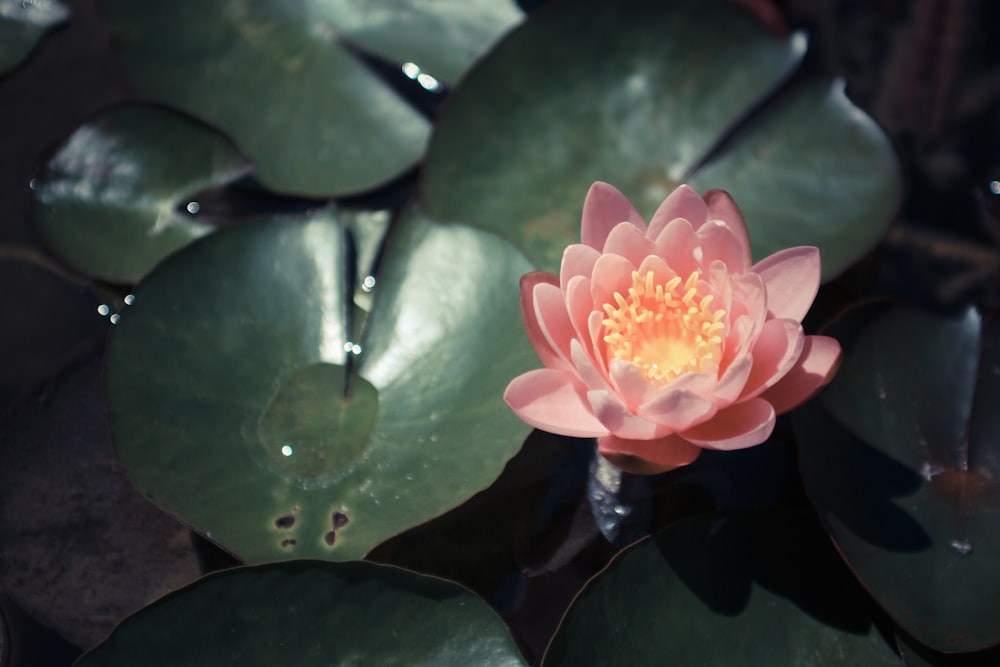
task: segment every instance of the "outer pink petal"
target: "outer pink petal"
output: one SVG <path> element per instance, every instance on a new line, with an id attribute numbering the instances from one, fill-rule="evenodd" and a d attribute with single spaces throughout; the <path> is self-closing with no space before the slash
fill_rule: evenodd
<path id="1" fill-rule="evenodd" d="M 570 342 L 575 336 L 575 331 L 569 317 L 566 305 L 562 292 L 558 287 L 546 282 L 535 285 L 533 293 L 535 315 L 538 325 L 550 346 L 562 359 L 565 363 L 567 368 L 571 367 Z"/>
<path id="2" fill-rule="evenodd" d="M 776 416 L 772 404 L 761 398 L 753 398 L 746 402 L 735 404 L 719 411 L 714 418 L 679 434 L 683 438 L 695 444 L 709 449 L 728 450 L 744 448 L 760 444 L 768 438 L 773 430 Z"/>
<path id="3" fill-rule="evenodd" d="M 584 385 L 589 389 L 613 392 L 614 390 L 603 371 L 603 366 L 596 363 L 580 341 L 575 340 L 571 342 L 571 350 L 572 360 L 576 371 Z"/>
<path id="4" fill-rule="evenodd" d="M 832 379 L 839 364 L 841 349 L 840 344 L 835 339 L 825 336 L 811 336 L 805 336 L 802 350 L 798 363 L 774 386 L 763 393 L 760 397 L 771 403 L 777 413 L 782 414 L 796 407 L 810 398 Z"/>
<path id="5" fill-rule="evenodd" d="M 598 250 L 602 249 L 611 229 L 620 222 L 629 221 L 644 233 L 647 225 L 641 215 L 621 192 L 607 183 L 596 182 L 591 185 L 584 201 L 581 224 L 581 242 Z"/>
<path id="6" fill-rule="evenodd" d="M 656 247 L 643 233 L 632 224 L 626 222 L 617 224 L 610 232 L 603 248 L 603 253 L 618 255 L 626 258 L 635 266 L 639 266 L 646 257 L 656 253 Z"/>
<path id="7" fill-rule="evenodd" d="M 504 399 L 515 414 L 531 426 L 554 433 L 575 437 L 598 437 L 609 434 L 609 430 L 595 417 L 586 398 L 586 389 L 569 373 L 547 369 L 536 369 L 515 377 L 509 384 L 504 394 Z"/>
<path id="8" fill-rule="evenodd" d="M 699 241 L 690 222 L 685 219 L 674 219 L 666 224 L 663 228 L 654 238 L 657 252 L 674 271 L 684 279 L 692 272 L 700 268 L 701 264 L 696 255 L 699 249 Z"/>
<path id="9" fill-rule="evenodd" d="M 745 248 L 737 237 L 724 222 L 716 220 L 710 220 L 696 231 L 701 242 L 702 252 L 702 267 L 709 267 L 712 261 L 719 260 L 724 262 L 730 272 L 740 274 L 744 273 L 750 265 Z"/>
<path id="10" fill-rule="evenodd" d="M 590 315 L 593 311 L 593 304 L 590 281 L 589 277 L 573 276 L 568 283 L 562 284 L 565 297 L 567 311 L 579 339 L 583 341 L 590 341 L 588 322 Z"/>
<path id="11" fill-rule="evenodd" d="M 557 350 L 547 338 L 537 318 L 534 302 L 534 290 L 536 286 L 542 284 L 557 285 L 557 278 L 552 274 L 544 272 L 532 272 L 522 276 L 520 283 L 520 304 L 526 335 L 537 356 L 544 366 L 555 369 L 570 370 L 561 357 Z"/>
<path id="12" fill-rule="evenodd" d="M 672 432 L 669 428 L 643 419 L 630 412 L 618 396 L 610 392 L 592 390 L 587 392 L 587 397 L 594 414 L 609 432 L 622 438 L 641 440 L 647 440 L 662 437 Z"/>
<path id="13" fill-rule="evenodd" d="M 820 254 L 817 248 L 809 246 L 800 246 L 782 250 L 765 258 L 753 266 L 751 270 L 763 278 L 767 291 L 768 312 L 774 318 L 786 318 L 801 321 L 808 311 L 817 293 L 821 278 Z"/>
<path id="14" fill-rule="evenodd" d="M 691 390 L 680 387 L 669 386 L 663 391 L 659 392 L 648 401 L 639 407 L 637 414 L 641 417 L 668 427 L 673 432 L 683 431 L 709 419 L 716 413 L 717 409 L 712 403 Z"/>
<path id="15" fill-rule="evenodd" d="M 802 352 L 804 337 L 801 325 L 796 320 L 781 319 L 766 321 L 753 349 L 753 366 L 743 391 L 740 396 L 741 401 L 758 395 L 778 382 L 797 362 Z"/>
<path id="16" fill-rule="evenodd" d="M 744 251 L 744 266 L 749 266 L 752 261 L 751 244 L 749 234 L 742 215 L 731 196 L 723 190 L 714 189 L 705 193 L 704 198 L 709 210 L 709 220 L 723 220 L 739 241 Z"/>
<path id="17" fill-rule="evenodd" d="M 654 440 L 627 440 L 614 435 L 610 435 L 598 439 L 598 452 L 623 471 L 638 474 L 656 474 L 689 464 L 697 459 L 702 449 L 675 435 L 670 435 Z"/>
<path id="18" fill-rule="evenodd" d="M 570 279 L 576 276 L 590 277 L 593 271 L 594 265 L 600 255 L 599 251 L 589 246 L 581 244 L 572 244 L 565 249 L 562 257 L 559 282 L 564 292 Z"/>
<path id="19" fill-rule="evenodd" d="M 650 221 L 648 235 L 652 238 L 657 237 L 664 227 L 674 219 L 681 218 L 687 219 L 694 229 L 700 227 L 708 218 L 709 209 L 702 197 L 692 188 L 686 184 L 682 184 L 675 189 L 660 205 Z"/>

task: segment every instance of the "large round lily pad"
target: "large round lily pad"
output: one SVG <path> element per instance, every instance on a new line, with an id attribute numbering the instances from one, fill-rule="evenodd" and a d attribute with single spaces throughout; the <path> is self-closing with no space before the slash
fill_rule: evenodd
<path id="1" fill-rule="evenodd" d="M 0 76 L 13 69 L 26 58 L 46 31 L 65 21 L 69 13 L 66 7 L 57 0 L 0 0 Z"/>
<path id="2" fill-rule="evenodd" d="M 411 210 L 395 230 L 378 273 L 373 302 L 360 339 L 349 335 L 355 272 L 347 256 L 343 229 L 331 216 L 252 223 L 214 233 L 169 258 L 140 283 L 110 342 L 107 376 L 111 426 L 120 458 L 129 477 L 152 498 L 249 562 L 301 557 L 358 558 L 389 536 L 452 508 L 494 480 L 530 431 L 503 405 L 502 392 L 511 375 L 533 366 L 533 355 L 521 332 L 517 279 L 531 266 L 508 242 L 476 229 L 430 223 Z"/>
<path id="3" fill-rule="evenodd" d="M 525 664 L 503 622 L 480 598 L 455 584 L 387 566 L 361 562 L 337 563 L 300 561 L 249 568 L 238 568 L 211 575 L 152 604 L 126 620 L 104 642 L 77 661 L 78 667 L 104 667 L 141 665 L 148 667 L 203 666 L 207 667 L 283 665 L 337 667 L 376 665 L 519 667 Z"/>
<path id="4" fill-rule="evenodd" d="M 709 513 L 678 523 L 623 552 L 581 592 L 568 611 L 543 660 L 544 667 L 587 665 L 694 665 L 709 666 L 752 665 L 874 666 L 899 667 L 899 660 L 870 622 L 870 601 L 839 560 L 822 530 L 809 515 L 773 510 Z"/>
<path id="5" fill-rule="evenodd" d="M 98 3 L 109 25 L 114 47 L 139 94 L 182 108 L 222 128 L 256 164 L 258 178 L 272 189 L 306 195 L 337 195 L 369 189 L 396 176 L 412 166 L 422 156 L 430 128 L 426 119 L 404 100 L 357 55 L 360 48 L 406 68 L 405 73 L 451 81 L 522 16 L 512 0 L 449 0 L 390 2 L 383 0 L 266 0 L 257 2 L 180 0 L 168 3 L 137 3 L 130 0 L 102 0 Z"/>
<path id="6" fill-rule="evenodd" d="M 471 71 L 452 94 L 431 139 L 423 176 L 423 199 L 428 212 L 437 218 L 484 226 L 514 240 L 545 268 L 556 271 L 564 245 L 579 240 L 579 219 L 585 194 L 592 181 L 603 180 L 620 188 L 647 217 L 675 186 L 688 180 L 702 190 L 713 188 L 731 189 L 746 218 L 758 257 L 783 247 L 801 244 L 819 245 L 824 257 L 824 275 L 829 278 L 841 271 L 880 238 L 900 192 L 898 169 L 887 141 L 868 118 L 827 85 L 803 88 L 757 110 L 799 63 L 806 46 L 803 35 L 773 36 L 733 2 L 703 0 L 606 2 L 602 0 L 575 0 L 551 5 L 515 30 Z"/>
<path id="7" fill-rule="evenodd" d="M 943 317 L 911 307 L 882 305 L 863 306 L 845 314 L 827 330 L 843 344 L 844 358 L 837 376 L 819 400 L 808 405 L 795 421 L 801 445 L 800 464 L 806 488 L 833 539 L 858 577 L 907 633 L 939 652 L 977 651 L 1000 643 L 997 603 L 1000 598 L 1000 496 L 997 485 L 1000 469 L 1000 322 L 971 309 L 956 317 Z"/>
<path id="8" fill-rule="evenodd" d="M 250 165 L 225 137 L 198 122 L 167 109 L 142 105 L 127 105 L 108 110 L 80 126 L 52 155 L 33 184 L 36 199 L 35 218 L 46 243 L 69 264 L 83 273 L 113 282 L 134 283 L 167 255 L 215 228 L 197 215 L 199 203 L 192 198 L 202 190 L 230 182 L 251 170 Z"/>

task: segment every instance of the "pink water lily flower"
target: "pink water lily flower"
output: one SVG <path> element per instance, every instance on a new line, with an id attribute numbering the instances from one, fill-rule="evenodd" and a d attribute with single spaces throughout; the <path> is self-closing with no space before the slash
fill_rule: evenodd
<path id="1" fill-rule="evenodd" d="M 832 378 L 840 355 L 840 345 L 831 337 L 804 335 L 801 322 L 817 293 L 821 275 L 819 251 L 814 247 L 790 247 L 753 264 L 747 227 L 731 196 L 717 189 L 702 195 L 682 184 L 660 205 L 648 225 L 620 191 L 600 181 L 590 188 L 583 207 L 581 243 L 570 245 L 564 252 L 559 277 L 542 271 L 526 274 L 521 281 L 521 306 L 528 338 L 544 367 L 520 375 L 510 383 L 503 397 L 511 408 L 526 423 L 552 433 L 597 439 L 600 453 L 626 471 L 653 473 L 692 463 L 703 449 L 731 450 L 761 444 L 772 434 L 776 416 L 804 402 Z"/>

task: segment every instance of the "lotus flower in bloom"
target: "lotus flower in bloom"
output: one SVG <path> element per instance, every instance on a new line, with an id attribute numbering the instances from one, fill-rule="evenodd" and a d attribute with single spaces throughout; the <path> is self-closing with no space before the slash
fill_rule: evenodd
<path id="1" fill-rule="evenodd" d="M 594 183 L 583 207 L 581 241 L 565 249 L 559 277 L 542 271 L 528 274 L 521 279 L 521 306 L 528 338 L 545 368 L 521 374 L 510 383 L 503 398 L 520 418 L 536 428 L 563 435 L 598 438 L 598 451 L 621 469 L 650 474 L 693 462 L 703 449 L 729 450 L 759 445 L 771 435 L 776 416 L 805 401 L 831 379 L 840 356 L 840 346 L 832 337 L 804 335 L 801 323 L 817 292 L 821 276 L 819 251 L 814 247 L 790 247 L 753 264 L 747 228 L 732 198 L 720 189 L 703 196 L 682 184 L 660 205 L 648 225 L 624 196 L 608 183 Z"/>

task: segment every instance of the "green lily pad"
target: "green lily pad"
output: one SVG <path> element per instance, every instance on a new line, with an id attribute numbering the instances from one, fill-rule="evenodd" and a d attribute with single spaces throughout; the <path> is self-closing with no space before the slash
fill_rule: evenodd
<path id="1" fill-rule="evenodd" d="M 816 244 L 823 252 L 825 277 L 839 273 L 880 237 L 900 190 L 898 168 L 886 140 L 863 114 L 841 96 L 807 87 L 763 108 L 747 123 L 743 123 L 792 72 L 806 49 L 804 36 L 775 37 L 732 2 L 634 0 L 626 5 L 595 0 L 555 3 L 516 29 L 463 79 L 443 110 L 428 149 L 422 184 L 425 209 L 437 219 L 460 221 L 494 230 L 521 245 L 544 269 L 557 270 L 564 245 L 579 241 L 579 221 L 585 194 L 592 181 L 603 180 L 620 188 L 647 217 L 679 183 L 690 181 L 702 189 L 732 189 L 748 223 L 758 256 L 789 244 Z"/>
<path id="2" fill-rule="evenodd" d="M 118 665 L 171 666 L 222 666 L 287 665 L 343 667 L 359 665 L 380 665 L 517 667 L 525 664 L 503 622 L 480 598 L 455 584 L 391 567 L 362 562 L 328 563 L 317 561 L 297 561 L 249 568 L 238 568 L 213 574 L 150 605 L 123 622 L 108 639 L 79 660 L 76 667 L 110 667 Z"/>
<path id="3" fill-rule="evenodd" d="M 274 0 L 250 3 L 234 0 L 207 3 L 190 0 L 153 4 L 122 0 L 100 0 L 99 6 L 109 25 L 114 46 L 138 93 L 183 109 L 223 129 L 256 164 L 256 176 L 271 189 L 310 196 L 345 194 L 370 189 L 406 171 L 422 156 L 429 132 L 428 121 L 404 100 L 357 55 L 358 48 L 399 64 L 407 75 L 452 81 L 522 16 L 511 0 L 364 2 L 356 0 Z"/>
<path id="4" fill-rule="evenodd" d="M 35 219 L 46 242 L 63 260 L 83 273 L 112 282 L 134 283 L 167 255 L 215 228 L 196 215 L 199 204 L 191 199 L 201 190 L 230 182 L 248 172 L 251 167 L 224 136 L 193 120 L 163 108 L 131 104 L 109 110 L 80 126 L 45 164 L 38 178 L 32 184 L 36 198 Z"/>
<path id="5" fill-rule="evenodd" d="M 912 307 L 872 304 L 847 312 L 826 332 L 840 339 L 845 354 L 837 376 L 819 400 L 809 404 L 795 422 L 800 442 L 800 465 L 807 492 L 845 559 L 868 589 L 907 633 L 938 652 L 971 652 L 1000 644 L 995 604 L 1000 597 L 1000 575 L 995 567 L 1000 554 L 1000 500 L 996 480 L 1000 478 L 1000 420 L 997 409 L 1000 398 L 1000 322 L 970 309 L 959 317 L 945 318 Z"/>
<path id="6" fill-rule="evenodd" d="M 327 214 L 307 219 L 260 221 L 216 232 L 169 258 L 136 287 L 134 304 L 121 318 L 109 345 L 107 379 L 112 431 L 124 469 L 140 490 L 249 562 L 298 557 L 356 559 L 393 534 L 443 513 L 491 483 L 522 444 L 530 429 L 511 414 L 500 397 L 510 377 L 535 365 L 520 324 L 517 283 L 531 265 L 515 248 L 487 232 L 429 222 L 411 209 L 395 230 L 378 271 L 373 304 L 360 339 L 349 334 L 354 274 L 347 257 L 344 228 Z"/>
<path id="7" fill-rule="evenodd" d="M 567 665 L 740 665 L 899 666 L 899 660 L 870 622 L 870 600 L 840 561 L 822 530 L 809 515 L 775 510 L 709 513 L 679 522 L 623 552 L 581 592 L 568 611 L 543 660 L 544 667 Z"/>
<path id="8" fill-rule="evenodd" d="M 0 0 L 0 76 L 18 66 L 30 53 L 44 34 L 52 28 L 64 22 L 69 15 L 68 9 L 57 0 Z"/>

